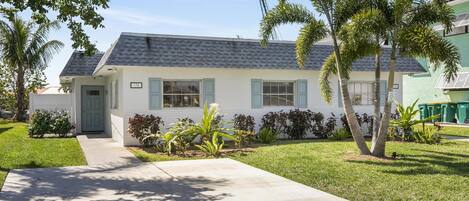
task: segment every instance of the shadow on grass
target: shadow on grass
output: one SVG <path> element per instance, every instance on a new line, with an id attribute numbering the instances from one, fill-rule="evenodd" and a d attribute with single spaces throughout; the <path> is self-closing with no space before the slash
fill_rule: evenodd
<path id="1" fill-rule="evenodd" d="M 1 134 L 13 128 L 14 127 L 3 127 L 5 128 L 0 128 L 0 134 Z"/>
<path id="2" fill-rule="evenodd" d="M 468 162 L 469 155 L 428 150 L 423 150 L 419 149 L 415 151 L 419 151 L 422 154 L 413 154 L 405 155 L 398 159 L 393 161 L 383 161 L 375 160 L 377 161 L 365 160 L 350 160 L 347 162 L 369 165 L 388 167 L 392 167 L 392 169 L 381 170 L 382 172 L 387 173 L 402 175 L 428 175 L 435 174 L 456 175 L 460 176 L 469 177 L 469 160 Z"/>
<path id="3" fill-rule="evenodd" d="M 214 186 L 223 186 L 228 185 L 228 181 L 224 179 L 216 179 L 204 177 L 175 177 L 165 174 L 148 172 L 147 174 L 126 174 L 126 172 L 138 172 L 147 169 L 149 164 L 139 163 L 135 164 L 126 164 L 114 166 L 85 167 L 63 168 L 31 169 L 14 171 L 14 173 L 22 176 L 5 185 L 0 197 L 10 200 L 21 200 L 39 196 L 67 200 L 75 199 L 92 198 L 102 200 L 113 200 L 118 197 L 121 200 L 221 200 L 233 195 L 226 193 L 214 193 Z"/>

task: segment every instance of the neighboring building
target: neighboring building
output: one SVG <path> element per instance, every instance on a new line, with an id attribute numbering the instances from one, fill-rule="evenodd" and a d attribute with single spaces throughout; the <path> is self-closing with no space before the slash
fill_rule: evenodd
<path id="1" fill-rule="evenodd" d="M 461 71 L 453 82 L 447 84 L 442 75 L 442 68 L 435 71 L 432 70 L 432 65 L 423 59 L 419 60 L 427 72 L 423 73 L 410 75 L 405 75 L 403 79 L 404 87 L 403 95 L 404 93 L 403 105 L 409 105 L 418 99 L 420 103 L 445 102 L 452 102 L 469 101 L 469 18 L 469 0 L 456 0 L 448 2 L 453 8 L 457 17 L 455 24 L 455 27 L 451 33 L 441 33 L 458 48 L 461 56 Z M 443 32 L 441 26 L 436 26 L 435 29 L 439 31 Z"/>
<path id="2" fill-rule="evenodd" d="M 258 125 L 263 115 L 271 111 L 287 110 L 297 108 L 321 112 L 328 116 L 332 113 L 338 115 L 342 113 L 341 103 L 335 95 L 332 104 L 325 103 L 320 95 L 318 83 L 319 71 L 324 60 L 332 51 L 332 46 L 326 44 L 314 46 L 303 71 L 298 68 L 295 55 L 295 43 L 290 41 L 272 41 L 266 48 L 261 47 L 258 40 L 206 37 L 127 33 L 122 33 L 118 39 L 106 53 L 98 53 L 92 56 L 86 56 L 79 52 L 74 52 L 60 75 L 61 82 L 70 86 L 73 105 L 72 116 L 78 132 L 104 132 L 112 135 L 113 139 L 123 145 L 134 145 L 138 143 L 127 131 L 129 118 L 136 114 L 154 114 L 162 117 L 166 126 L 180 118 L 188 117 L 197 120 L 201 119 L 203 103 L 219 103 L 224 118 L 231 119 L 235 113 L 249 114 L 254 116 Z M 350 90 L 357 113 L 372 113 L 372 93 L 374 77 L 373 67 L 374 59 L 370 57 L 354 62 L 350 82 Z M 394 96 L 397 101 L 402 101 L 402 78 L 403 74 L 424 72 L 422 66 L 412 58 L 398 57 Z M 387 70 L 390 50 L 386 48 L 383 52 L 383 71 Z M 337 95 L 337 80 L 334 76 L 330 81 Z M 387 72 L 383 72 L 382 77 L 387 79 Z M 385 80 L 381 86 L 386 86 Z"/>
<path id="3" fill-rule="evenodd" d="M 35 94 L 66 94 L 61 88 L 60 86 L 46 86 L 46 87 L 39 89 L 37 89 Z"/>

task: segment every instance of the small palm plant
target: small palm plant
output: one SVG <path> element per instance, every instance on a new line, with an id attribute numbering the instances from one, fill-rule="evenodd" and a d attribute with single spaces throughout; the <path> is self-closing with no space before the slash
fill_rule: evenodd
<path id="1" fill-rule="evenodd" d="M 425 118 L 421 119 L 417 119 L 416 116 L 419 111 L 418 109 L 414 109 L 418 101 L 417 99 L 414 103 L 409 106 L 405 107 L 401 104 L 397 104 L 397 111 L 399 115 L 399 118 L 390 122 L 392 126 L 397 128 L 402 129 L 402 139 L 406 139 L 410 136 L 412 135 L 413 130 L 413 126 L 426 122 L 430 121 L 436 118 L 440 115 L 435 115 Z"/>
<path id="2" fill-rule="evenodd" d="M 230 131 L 230 129 L 224 128 L 222 124 L 223 124 L 218 113 L 218 105 L 216 104 L 211 104 L 210 108 L 206 103 L 204 106 L 203 112 L 203 116 L 201 122 L 197 123 L 189 128 L 186 132 L 194 136 L 199 136 L 202 143 L 203 142 L 207 140 L 210 140 L 215 133 L 218 132 L 218 135 L 225 137 L 231 136 Z"/>
<path id="3" fill-rule="evenodd" d="M 224 145 L 224 141 L 222 136 L 229 138 L 233 140 L 235 139 L 234 137 L 230 135 L 226 135 L 222 133 L 218 132 L 214 132 L 214 133 L 211 140 L 206 140 L 200 145 L 194 145 L 202 151 L 207 155 L 210 156 L 219 157 Z"/>

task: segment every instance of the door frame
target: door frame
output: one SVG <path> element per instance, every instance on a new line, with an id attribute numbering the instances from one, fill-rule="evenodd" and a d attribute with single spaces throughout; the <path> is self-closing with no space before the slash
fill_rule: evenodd
<path id="1" fill-rule="evenodd" d="M 81 92 L 80 103 L 81 107 L 80 109 L 81 129 L 81 133 L 100 133 L 104 132 L 105 126 L 105 99 L 106 101 L 105 94 L 105 89 L 104 85 L 81 85 Z M 102 106 L 101 111 L 102 109 L 103 126 L 103 130 L 89 131 L 85 131 L 83 126 L 84 112 L 83 114 L 84 109 L 83 105 L 84 101 L 83 101 L 85 96 L 84 89 L 87 87 L 98 87 L 102 89 Z"/>

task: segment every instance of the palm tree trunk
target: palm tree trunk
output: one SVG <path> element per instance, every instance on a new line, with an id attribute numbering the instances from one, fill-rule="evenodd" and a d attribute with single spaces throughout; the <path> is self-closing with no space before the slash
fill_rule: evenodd
<path id="1" fill-rule="evenodd" d="M 371 153 L 367 145 L 364 137 L 361 132 L 355 112 L 352 105 L 348 89 L 348 81 L 343 74 L 341 63 L 342 65 L 340 54 L 340 50 L 339 50 L 334 30 L 331 33 L 333 40 L 334 46 L 334 50 L 336 57 L 336 63 L 339 80 L 339 84 L 341 89 L 341 93 L 343 102 L 344 110 L 352 135 L 355 142 L 360 151 L 360 154 L 365 155 L 370 155 Z"/>
<path id="2" fill-rule="evenodd" d="M 396 63 L 396 46 L 392 45 L 390 60 L 389 71 L 387 90 L 383 114 L 381 121 L 377 138 L 376 143 L 373 143 L 371 151 L 373 156 L 381 157 L 385 157 L 385 152 L 386 138 L 389 126 L 390 118 L 391 115 L 392 99 L 394 80 L 394 75 Z"/>
<path id="3" fill-rule="evenodd" d="M 25 94 L 24 79 L 24 73 L 22 69 L 18 69 L 17 75 L 16 90 L 16 109 L 14 119 L 17 121 L 24 121 L 24 114 L 25 110 L 24 101 Z"/>
<path id="4" fill-rule="evenodd" d="M 372 141 L 372 148 L 376 141 L 378 136 L 380 123 L 381 116 L 380 111 L 380 69 L 381 65 L 380 61 L 380 57 L 381 55 L 379 49 L 378 51 L 375 55 L 375 71 L 374 100 L 373 98 L 374 104 L 373 122 Z"/>

